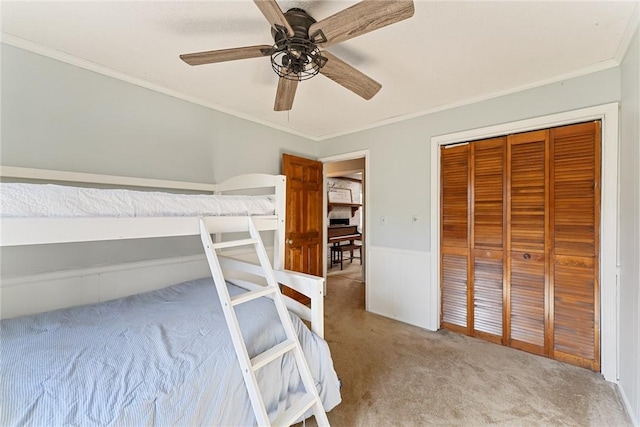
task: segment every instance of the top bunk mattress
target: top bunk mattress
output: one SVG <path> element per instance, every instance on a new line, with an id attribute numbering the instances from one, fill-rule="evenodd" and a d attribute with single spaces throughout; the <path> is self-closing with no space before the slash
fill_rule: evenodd
<path id="1" fill-rule="evenodd" d="M 10 183 L 0 183 L 0 218 L 36 218 L 113 217 L 169 217 L 173 216 L 188 217 L 211 216 L 254 216 L 273 215 L 275 211 L 275 196 L 271 195 L 254 196 L 240 195 L 220 195 L 180 194 L 151 191 L 139 191 L 119 189 L 102 189 L 67 186 L 48 184 Z"/>

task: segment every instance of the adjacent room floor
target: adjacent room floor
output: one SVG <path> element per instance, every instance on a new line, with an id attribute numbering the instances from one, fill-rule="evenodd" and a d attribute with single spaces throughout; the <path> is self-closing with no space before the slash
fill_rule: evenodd
<path id="1" fill-rule="evenodd" d="M 328 294 L 325 305 L 326 327 L 325 334 L 331 348 L 336 370 L 343 383 L 342 392 L 343 402 L 329 413 L 329 420 L 334 426 L 449 425 L 471 426 L 484 425 L 537 425 L 622 426 L 631 425 L 614 385 L 605 381 L 600 374 L 528 353 L 445 331 L 431 332 L 369 313 L 364 310 L 364 283 L 353 279 L 360 277 L 352 271 L 360 267 L 353 265 L 338 273 L 333 268 L 328 277 Z"/>

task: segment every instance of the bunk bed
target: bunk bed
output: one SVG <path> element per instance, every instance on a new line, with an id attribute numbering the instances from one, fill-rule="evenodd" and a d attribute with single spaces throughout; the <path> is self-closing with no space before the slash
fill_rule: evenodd
<path id="1" fill-rule="evenodd" d="M 75 307 L 45 306 L 17 298 L 2 284 L 0 337 L 2 348 L 0 360 L 0 425 L 249 425 L 257 423 L 250 399 L 225 321 L 221 304 L 211 276 L 153 290 L 135 283 L 118 284 L 127 296 Z M 310 308 L 284 296 L 292 322 L 324 408 L 327 412 L 340 402 L 339 382 L 323 334 L 323 278 L 284 270 L 285 176 L 257 174 L 245 175 L 214 185 L 8 167 L 0 167 L 3 181 L 20 181 L 0 184 L 0 247 L 200 235 L 204 242 L 214 233 L 218 246 L 224 247 L 226 234 L 245 232 L 248 225 L 261 233 L 273 233 L 273 278 L 311 298 Z M 297 375 L 294 354 L 282 354 L 255 373 L 269 419 L 277 419 L 304 391 L 302 373 Z M 273 305 L 263 296 L 239 307 L 236 311 L 248 354 L 259 355 L 288 337 Z M 262 293 L 265 278 L 260 264 L 241 258 L 217 256 L 231 298 L 245 291 Z M 268 195 L 237 195 L 265 188 L 274 190 Z M 77 187 L 68 185 L 119 186 L 127 190 Z M 302 419 L 312 415 L 311 409 L 300 412 Z M 207 194 L 176 194 L 175 191 Z M 148 191 L 130 190 L 139 187 Z"/>

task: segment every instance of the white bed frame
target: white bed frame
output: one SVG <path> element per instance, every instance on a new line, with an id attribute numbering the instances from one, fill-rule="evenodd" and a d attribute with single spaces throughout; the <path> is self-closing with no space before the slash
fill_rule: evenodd
<path id="1" fill-rule="evenodd" d="M 285 296 L 288 309 L 310 323 L 312 330 L 322 338 L 324 333 L 323 291 L 325 279 L 315 276 L 284 270 L 284 244 L 286 201 L 286 178 L 281 175 L 253 174 L 237 176 L 219 184 L 206 184 L 48 170 L 3 166 L 0 169 L 0 177 L 14 181 L 33 181 L 62 183 L 68 185 L 83 184 L 193 191 L 218 194 L 262 188 L 273 188 L 275 192 L 275 215 L 252 217 L 259 231 L 274 231 L 273 266 L 278 282 L 286 285 L 309 297 L 311 301 L 311 309 Z M 0 247 L 62 243 L 200 235 L 200 217 L 154 217 L 136 218 L 0 218 Z M 235 283 L 250 289 L 253 285 L 247 280 L 262 275 L 262 270 L 257 263 L 228 257 L 219 257 L 227 279 L 241 279 Z M 221 216 L 203 218 L 209 230 L 216 234 L 237 232 L 246 229 L 246 217 Z M 40 300 L 35 311 L 30 306 L 19 311 L 11 310 L 10 317 L 61 308 L 59 301 L 49 308 Z M 12 306 L 11 292 L 1 292 L 3 307 Z M 55 293 L 55 286 L 65 288 L 64 280 L 51 281 L 52 289 L 48 289 L 48 293 Z M 118 296 L 103 292 L 106 296 L 104 301 Z M 148 291 L 150 285 L 146 284 L 139 291 Z M 8 283 L 19 283 L 14 277 Z M 130 289 L 127 294 L 138 293 Z M 168 286 L 161 283 L 158 288 Z M 24 297 L 20 303 L 24 306 Z M 4 290 L 1 282 L 0 291 Z"/>

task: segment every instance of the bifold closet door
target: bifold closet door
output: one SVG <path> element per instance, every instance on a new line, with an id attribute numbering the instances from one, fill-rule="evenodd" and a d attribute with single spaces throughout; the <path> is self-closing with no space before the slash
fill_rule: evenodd
<path id="1" fill-rule="evenodd" d="M 548 354 L 545 340 L 549 309 L 547 298 L 549 285 L 547 272 L 548 246 L 548 190 L 547 167 L 549 130 L 543 130 L 508 136 L 507 149 L 507 191 L 508 195 L 507 208 L 508 221 L 507 230 L 507 291 L 508 307 L 506 313 L 506 339 L 509 346 L 540 354 Z"/>
<path id="2" fill-rule="evenodd" d="M 551 223 L 550 231 L 552 240 L 551 251 L 550 274 L 552 281 L 550 300 L 552 304 L 553 320 L 550 325 L 551 357 L 599 371 L 600 367 L 599 334 L 599 243 L 600 207 L 600 122 L 591 122 L 555 128 L 550 130 L 551 148 Z"/>
<path id="3" fill-rule="evenodd" d="M 517 134 L 441 149 L 441 310 L 442 327 L 595 370 L 600 368 L 599 304 L 600 150 L 600 122 L 591 122 Z"/>
<path id="4" fill-rule="evenodd" d="M 504 162 L 506 154 L 505 144 L 506 138 L 497 138 L 441 149 L 442 194 L 441 265 L 442 325 L 447 328 L 501 343 L 504 333 L 503 329 L 504 235 L 505 224 L 504 219 Z"/>
<path id="5" fill-rule="evenodd" d="M 470 333 L 468 320 L 469 295 L 467 291 L 469 270 L 468 266 L 469 246 L 468 231 L 469 183 L 469 143 L 452 147 L 445 147 L 441 149 L 441 175 L 442 193 L 441 202 L 441 228 L 440 232 L 441 240 L 441 317 L 442 327 L 468 334 Z"/>
<path id="6" fill-rule="evenodd" d="M 473 310 L 469 315 L 474 335 L 499 343 L 503 343 L 504 256 L 504 234 L 505 228 L 504 213 L 505 209 L 504 193 L 506 146 L 506 137 L 480 141 L 470 144 L 471 164 L 471 218 L 470 229 L 471 259 L 470 266 L 472 279 L 469 288 L 473 302 Z"/>

